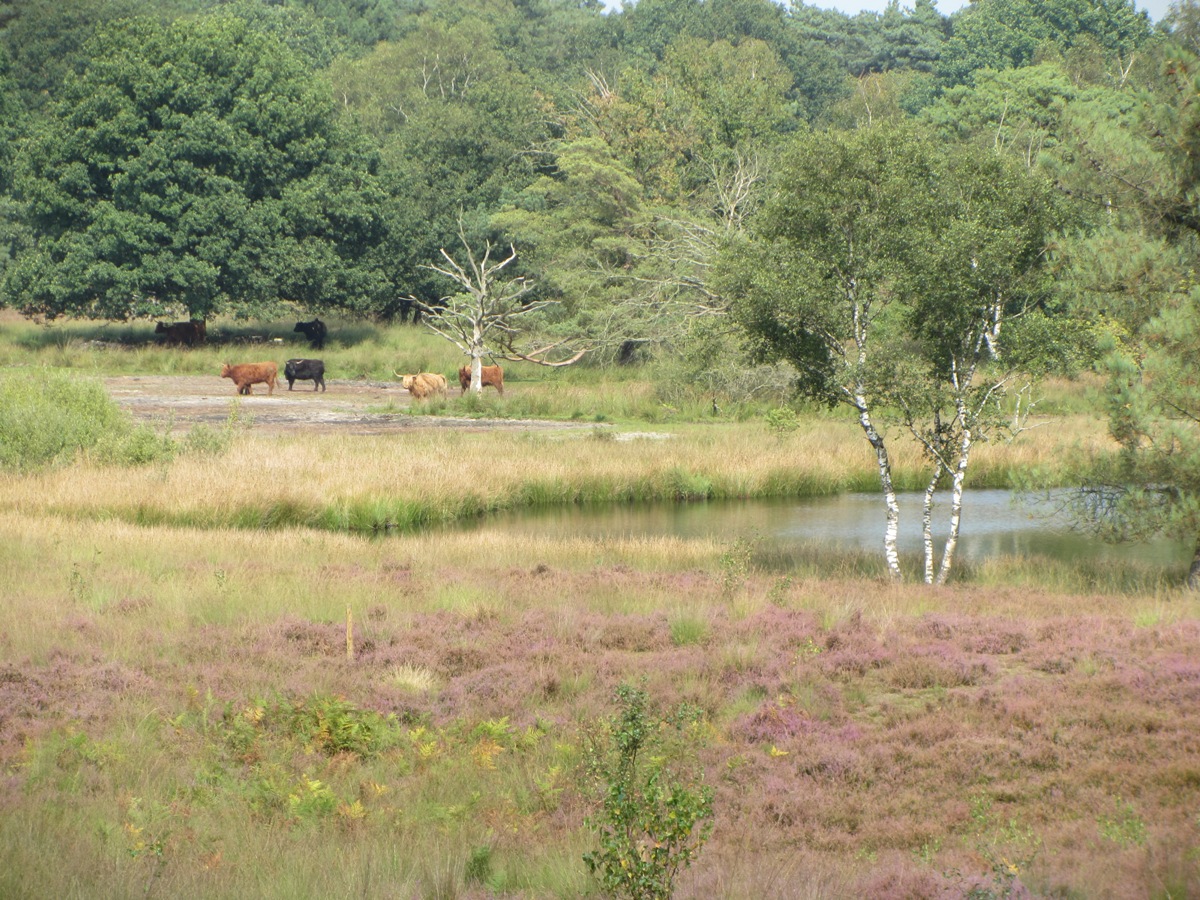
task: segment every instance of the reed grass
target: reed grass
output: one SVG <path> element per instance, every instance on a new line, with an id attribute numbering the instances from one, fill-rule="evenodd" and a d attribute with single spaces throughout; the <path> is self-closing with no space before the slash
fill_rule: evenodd
<path id="1" fill-rule="evenodd" d="M 372 533 L 404 533 L 509 509 L 561 505 L 818 496 L 847 491 L 878 491 L 878 475 L 864 442 L 849 423 L 825 423 L 780 441 L 762 428 L 733 425 L 673 428 L 666 439 L 599 441 L 578 432 L 526 433 L 460 433 L 418 429 L 392 437 L 319 435 L 279 437 L 252 434 L 237 435 L 225 456 L 187 455 L 167 467 L 120 468 L 88 463 L 21 477 L 6 475 L 0 483 L 0 508 L 30 514 L 120 520 L 146 525 L 271 529 L 299 527 Z M 1072 454 L 1084 439 L 1065 422 L 1040 442 L 980 447 L 972 484 L 1004 486 L 1013 474 Z M 904 445 L 894 455 L 895 479 L 900 490 L 921 486 L 925 473 L 915 449 Z"/>

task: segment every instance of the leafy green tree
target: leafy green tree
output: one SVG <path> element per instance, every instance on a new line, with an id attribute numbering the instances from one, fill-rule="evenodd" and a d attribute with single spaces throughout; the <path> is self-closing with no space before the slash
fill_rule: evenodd
<path id="1" fill-rule="evenodd" d="M 335 121 L 332 98 L 288 49 L 232 15 L 214 15 L 165 27 L 149 21 L 132 21 L 103 32 L 90 47 L 88 69 L 68 82 L 49 119 L 30 139 L 17 186 L 38 239 L 7 271 L 6 300 L 29 316 L 81 315 L 119 320 L 182 311 L 197 319 L 225 310 L 247 313 L 268 311 L 282 298 L 315 308 L 380 289 L 379 276 L 359 258 L 380 236 L 377 211 L 381 203 L 372 157 Z"/>
<path id="2" fill-rule="evenodd" d="M 746 39 L 735 45 L 723 40 L 708 42 L 688 37 L 671 44 L 661 71 L 670 94 L 692 122 L 702 144 L 691 149 L 692 156 L 714 157 L 714 148 L 742 149 L 774 143 L 782 135 L 795 129 L 795 112 L 786 98 L 793 82 L 791 75 L 768 44 L 756 39 Z"/>
<path id="3" fill-rule="evenodd" d="M 597 877 L 607 894 L 632 900 L 669 900 L 679 873 L 691 865 L 712 831 L 712 790 L 701 785 L 699 776 L 688 770 L 695 762 L 687 757 L 693 754 L 697 721 L 694 710 L 682 710 L 673 723 L 649 712 L 649 699 L 644 690 L 623 683 L 615 691 L 620 710 L 607 724 L 606 733 L 595 737 L 587 750 L 587 771 L 599 797 L 597 812 L 588 822 L 597 832 L 600 847 L 582 857 L 590 873 Z M 684 739 L 682 750 L 673 748 L 664 738 L 673 729 Z"/>
<path id="4" fill-rule="evenodd" d="M 912 132 L 889 125 L 853 131 L 806 135 L 798 139 L 779 169 L 773 196 L 756 219 L 749 241 L 734 246 L 724 288 L 733 299 L 733 315 L 757 343 L 761 356 L 787 359 L 800 371 L 800 390 L 830 405 L 844 405 L 853 411 L 876 458 L 886 511 L 884 545 L 886 565 L 892 578 L 901 578 L 898 550 L 899 513 L 886 434 L 877 421 L 884 384 L 875 361 L 880 348 L 887 346 L 894 323 L 895 283 L 910 231 L 924 213 L 919 205 L 931 176 L 927 152 Z"/>
<path id="5" fill-rule="evenodd" d="M 1200 404 L 1195 387 L 1200 383 L 1200 292 L 1195 283 L 1195 260 L 1200 248 L 1200 109 L 1200 60 L 1185 44 L 1165 48 L 1166 91 L 1143 93 L 1116 109 L 1090 109 L 1075 122 L 1073 149 L 1086 164 L 1086 176 L 1078 180 L 1080 191 L 1104 204 L 1106 226 L 1066 246 L 1065 273 L 1076 300 L 1099 321 L 1104 371 L 1109 375 L 1109 430 L 1121 448 L 1115 456 L 1094 461 L 1084 473 L 1086 488 L 1077 497 L 1079 518 L 1110 538 L 1137 539 L 1163 534 L 1193 543 L 1196 549 L 1186 581 L 1192 589 L 1200 589 Z"/>
<path id="6" fill-rule="evenodd" d="M 1161 534 L 1192 542 L 1195 550 L 1186 581 L 1191 590 L 1200 589 L 1200 387 L 1200 289 L 1181 285 L 1162 306 L 1161 310 L 1138 330 L 1137 343 L 1123 345 L 1113 342 L 1105 363 L 1109 377 L 1109 430 L 1121 447 L 1115 458 L 1101 460 L 1088 473 L 1088 487 L 1078 495 L 1078 512 L 1105 536 L 1116 539 L 1144 539 Z"/>
<path id="7" fill-rule="evenodd" d="M 320 69 L 328 67 L 337 55 L 348 52 L 349 42 L 332 19 L 318 15 L 311 10 L 298 5 L 267 5 L 258 0 L 226 0 L 222 10 L 243 19 L 255 30 L 286 46 L 311 68 Z"/>
<path id="8" fill-rule="evenodd" d="M 1038 165 L 1044 152 L 1053 150 L 1061 142 L 1064 117 L 1067 107 L 1086 90 L 1075 83 L 1059 63 L 1043 63 L 1018 69 L 987 69 L 975 71 L 972 85 L 961 85 L 948 89 L 939 100 L 922 111 L 921 116 L 952 140 L 990 147 L 1017 155 L 1030 167 Z"/>
<path id="9" fill-rule="evenodd" d="M 790 14 L 772 0 L 641 0 L 605 17 L 603 28 L 607 39 L 618 51 L 615 58 L 609 57 L 610 65 L 593 69 L 605 72 L 611 82 L 627 67 L 653 76 L 675 42 L 690 39 L 711 43 L 721 41 L 737 47 L 749 40 L 765 43 L 790 73 L 792 83 L 788 96 L 803 119 L 812 120 L 833 99 L 842 93 L 843 69 L 826 41 L 802 28 L 795 27 Z"/>
<path id="10" fill-rule="evenodd" d="M 545 293 L 563 300 L 593 336 L 603 329 L 587 326 L 594 318 L 603 318 L 603 310 L 614 306 L 628 289 L 626 276 L 636 268 L 640 257 L 645 255 L 641 227 L 647 215 L 642 199 L 642 188 L 631 171 L 618 159 L 612 149 L 598 137 L 581 137 L 562 142 L 555 151 L 556 173 L 541 176 L 491 219 L 490 226 L 522 247 L 528 266 L 539 273 Z"/>
<path id="11" fill-rule="evenodd" d="M 326 23 L 347 41 L 361 48 L 370 48 L 380 41 L 394 38 L 404 14 L 412 8 L 411 0 L 286 0 L 285 6 L 300 8 L 308 11 L 313 19 Z"/>
<path id="12" fill-rule="evenodd" d="M 24 111 L 19 102 L 9 74 L 8 56 L 0 46 L 0 279 L 17 249 L 28 241 L 27 231 L 18 205 L 12 196 L 13 182 L 12 177 L 18 139 L 24 127 Z"/>
<path id="13" fill-rule="evenodd" d="M 908 125 L 887 122 L 849 132 L 829 132 L 800 139 L 779 170 L 774 194 L 750 229 L 750 237 L 730 254 L 724 281 L 734 315 L 756 342 L 761 356 L 787 359 L 800 371 L 800 390 L 826 403 L 846 407 L 854 414 L 875 456 L 886 510 L 884 548 L 889 575 L 901 578 L 897 545 L 899 518 L 886 425 L 897 420 L 923 445 L 930 463 L 925 524 L 927 580 L 934 580 L 929 514 L 933 492 L 946 475 L 952 482 L 950 533 L 937 578 L 944 581 L 950 571 L 960 518 L 963 483 L 973 444 L 998 427 L 994 413 L 1012 372 L 1029 361 L 1013 338 L 1033 315 L 1042 287 L 1040 274 L 1046 237 L 1056 220 L 1048 186 L 1016 163 L 970 151 L 948 151 Z M 1037 339 L 1024 344 L 1037 347 L 1048 332 L 1043 323 Z M 1001 351 L 1001 330 L 1013 347 Z"/>
<path id="14" fill-rule="evenodd" d="M 472 242 L 490 239 L 485 222 L 506 197 L 513 197 L 535 179 L 545 155 L 538 151 L 549 138 L 552 117 L 529 78 L 506 57 L 494 27 L 480 18 L 464 15 L 451 24 L 441 19 L 422 19 L 417 28 L 397 41 L 382 43 L 361 59 L 335 65 L 331 71 L 335 94 L 343 103 L 343 113 L 376 141 L 382 157 L 381 175 L 392 202 L 383 213 L 387 234 L 372 254 L 392 287 L 388 296 L 363 305 L 362 310 L 386 314 L 399 310 L 409 294 L 430 305 L 441 297 L 439 282 L 424 265 L 444 247 L 457 244 L 460 221 L 465 222 Z"/>
<path id="15" fill-rule="evenodd" d="M 68 75 L 82 70 L 87 62 L 86 44 L 99 30 L 116 21 L 145 12 L 143 5 L 133 0 L 80 0 L 70 3 L 61 3 L 54 0 L 22 0 L 13 10 L 0 36 L 11 57 L 14 85 L 25 106 L 30 109 L 38 109 L 57 97 Z M 170 6 L 165 2 L 158 8 L 165 12 Z"/>
<path id="16" fill-rule="evenodd" d="M 1146 12 L 1137 10 L 1132 0 L 1047 0 L 978 0 L 952 16 L 952 35 L 945 46 L 936 71 L 948 85 L 968 82 L 973 72 L 982 69 L 1016 68 L 1034 63 L 1039 53 L 1062 53 L 1081 45 L 1094 46 L 1125 61 L 1153 35 L 1153 27 Z"/>
<path id="17" fill-rule="evenodd" d="M 1029 408 L 1030 373 L 1062 367 L 1074 335 L 1066 316 L 1047 316 L 1044 311 L 1051 295 L 1044 255 L 1052 233 L 1063 224 L 1060 199 L 1051 184 L 1008 156 L 955 147 L 937 161 L 938 177 L 930 213 L 916 232 L 919 258 L 911 260 L 897 283 L 906 305 L 904 330 L 911 338 L 895 362 L 895 376 L 886 392 L 933 467 L 926 486 L 923 522 L 926 582 L 945 583 L 952 567 L 960 529 L 965 479 L 975 443 L 1020 430 Z M 947 538 L 935 579 L 931 520 L 934 492 L 945 477 L 950 479 L 950 514 Z M 1001 403 L 1016 386 L 1016 412 Z"/>

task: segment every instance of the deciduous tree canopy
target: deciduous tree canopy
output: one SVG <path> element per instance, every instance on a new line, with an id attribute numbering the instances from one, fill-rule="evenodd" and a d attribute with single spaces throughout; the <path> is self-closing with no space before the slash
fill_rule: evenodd
<path id="1" fill-rule="evenodd" d="M 372 155 L 339 126 L 329 94 L 286 47 L 233 16 L 212 16 L 169 26 L 139 19 L 100 32 L 91 46 L 85 71 L 68 79 L 43 127 L 28 141 L 16 188 L 38 237 L 8 274 L 8 295 L 21 311 L 51 318 L 68 313 L 115 319 L 159 314 L 176 307 L 199 319 L 226 309 L 246 312 L 265 309 L 282 298 L 313 306 L 335 304 L 343 296 L 378 290 L 369 270 L 354 265 L 355 258 L 379 238 L 382 197 L 377 188 Z"/>

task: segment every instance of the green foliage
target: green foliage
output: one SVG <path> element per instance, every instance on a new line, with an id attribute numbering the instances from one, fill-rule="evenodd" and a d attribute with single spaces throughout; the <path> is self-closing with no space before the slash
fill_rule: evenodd
<path id="1" fill-rule="evenodd" d="M 1004 150 L 1017 155 L 1031 166 L 1039 163 L 1041 153 L 1055 149 L 1062 139 L 1063 118 L 1069 105 L 1082 91 L 1059 63 L 1042 63 L 1017 69 L 981 70 L 976 72 L 972 84 L 956 86 L 945 91 L 938 101 L 922 111 L 921 117 L 932 123 L 944 134 L 953 139 Z"/>
<path id="2" fill-rule="evenodd" d="M 282 709 L 288 729 L 307 745 L 325 754 L 348 753 L 363 757 L 373 756 L 398 742 L 401 735 L 400 727 L 394 715 L 385 716 L 371 711 L 361 710 L 343 699 L 315 696 Z"/>
<path id="3" fill-rule="evenodd" d="M 988 865 L 989 869 L 982 884 L 976 883 L 965 895 L 972 900 L 999 900 L 1023 894 L 1025 889 L 1019 878 L 1033 864 L 1042 847 L 1042 842 L 1031 827 L 1023 826 L 1015 817 L 1004 821 L 997 821 L 993 808 L 993 801 L 985 795 L 977 795 L 970 798 L 971 814 L 971 832 L 978 852 Z"/>
<path id="4" fill-rule="evenodd" d="M 1131 803 L 1117 796 L 1115 816 L 1102 816 L 1097 820 L 1101 835 L 1106 839 L 1122 847 L 1141 847 L 1147 843 L 1147 829 L 1145 823 L 1138 814 Z"/>
<path id="5" fill-rule="evenodd" d="M 252 421 L 252 417 L 245 413 L 239 400 L 230 400 L 230 412 L 225 422 L 216 428 L 203 424 L 194 425 L 183 439 L 181 448 L 184 453 L 200 456 L 221 456 L 227 453 L 235 438 L 246 430 Z"/>
<path id="6" fill-rule="evenodd" d="M 37 372 L 11 370 L 0 375 L 0 468 L 28 471 L 71 462 L 82 452 L 95 451 L 107 461 L 135 463 L 160 458 L 166 449 L 151 431 L 134 427 L 99 383 L 49 371 Z"/>
<path id="7" fill-rule="evenodd" d="M 492 848 L 487 845 L 481 845 L 472 850 L 466 862 L 464 869 L 464 878 L 466 882 L 473 884 L 481 884 L 486 883 L 493 877 L 492 866 Z"/>
<path id="8" fill-rule="evenodd" d="M 1200 344 L 1200 288 L 1177 296 L 1139 330 L 1136 344 L 1112 345 L 1104 362 L 1109 376 L 1109 431 L 1122 448 L 1117 456 L 1096 459 L 1090 473 L 1090 487 L 1079 496 L 1081 516 L 1111 537 L 1142 538 L 1161 532 L 1185 540 L 1196 541 L 1200 531 L 1200 438 L 1195 427 L 1200 408 L 1196 359 Z M 1194 583 L 1198 576 L 1195 565 L 1190 579 Z"/>
<path id="9" fill-rule="evenodd" d="M 718 561 L 721 572 L 722 598 L 727 602 L 732 600 L 741 589 L 750 574 L 755 546 L 754 542 L 744 537 L 737 537 L 721 555 Z"/>
<path id="10" fill-rule="evenodd" d="M 795 432 L 799 427 L 800 422 L 795 410 L 789 407 L 777 407 L 768 411 L 765 417 L 767 427 L 777 438 L 781 439 Z"/>
<path id="11" fill-rule="evenodd" d="M 676 768 L 686 760 L 670 759 L 663 732 L 673 728 L 685 736 L 684 752 L 695 738 L 698 720 L 683 710 L 674 725 L 653 715 L 647 710 L 648 698 L 645 691 L 624 683 L 614 692 L 619 711 L 609 722 L 606 733 L 593 741 L 587 752 L 586 769 L 598 792 L 600 809 L 588 822 L 599 835 L 599 849 L 584 854 L 584 862 L 607 895 L 631 899 L 671 897 L 676 876 L 694 860 L 711 832 L 712 790 L 697 784 L 696 778 Z"/>
<path id="12" fill-rule="evenodd" d="M 1053 0 L 1047 3 L 1028 0 L 979 0 L 960 11 L 953 19 L 953 35 L 947 42 L 937 69 L 941 78 L 951 85 L 969 81 L 971 73 L 984 68 L 1017 68 L 1033 62 L 1039 53 L 1064 53 L 1074 48 L 1094 46 L 1122 58 L 1127 58 L 1149 41 L 1154 31 L 1148 15 L 1129 0 Z"/>
<path id="13" fill-rule="evenodd" d="M 134 424 L 98 382 L 48 370 L 38 372 L 13 370 L 0 375 L 0 468 L 28 471 L 71 463 L 82 454 L 100 464 L 119 466 L 137 466 L 169 463 L 180 454 L 223 456 L 248 423 L 235 401 L 227 421 L 217 429 L 198 424 L 179 440 L 146 424 Z"/>
<path id="14" fill-rule="evenodd" d="M 338 800 L 330 788 L 319 780 L 305 776 L 299 779 L 294 789 L 288 796 L 288 811 L 293 818 L 302 821 L 325 818 L 333 814 L 337 808 Z"/>
<path id="15" fill-rule="evenodd" d="M 380 238 L 377 209 L 382 200 L 372 175 L 373 159 L 334 123 L 332 102 L 289 49 L 230 14 L 214 14 L 166 28 L 144 20 L 103 30 L 89 46 L 89 66 L 67 83 L 31 142 L 17 182 L 17 195 L 27 202 L 39 240 L 8 269 L 7 293 L 14 305 L 30 316 L 80 315 L 112 319 L 169 314 L 203 319 L 225 309 L 264 310 L 284 297 L 311 305 L 376 290 L 375 276 L 356 259 Z"/>

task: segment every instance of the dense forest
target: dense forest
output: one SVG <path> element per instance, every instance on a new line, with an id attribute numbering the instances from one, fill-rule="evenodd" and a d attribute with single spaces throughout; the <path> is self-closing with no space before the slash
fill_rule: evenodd
<path id="1" fill-rule="evenodd" d="M 728 396 L 752 364 L 780 363 L 803 395 L 852 408 L 877 452 L 887 493 L 885 448 L 872 435 L 879 410 L 908 428 L 929 455 L 933 484 L 961 478 L 971 443 L 1002 424 L 987 416 L 1016 377 L 1104 366 L 1113 380 L 1112 433 L 1128 450 L 1096 482 L 1179 486 L 1133 496 L 1137 514 L 1115 519 L 1128 528 L 1169 509 L 1190 535 L 1200 533 L 1200 499 L 1190 480 L 1195 370 L 1200 332 L 1195 265 L 1200 216 L 1200 5 L 1186 0 L 1155 24 L 1129 0 L 979 0 L 947 17 L 929 0 L 856 16 L 769 0 L 639 0 L 609 13 L 595 0 L 83 0 L 0 3 L 0 303 L 38 320 L 258 317 L 305 313 L 407 320 L 444 309 L 476 273 L 503 280 L 535 345 L 587 352 L 585 365 L 627 364 L 670 354 L 696 383 Z"/>
<path id="2" fill-rule="evenodd" d="M 800 145 L 820 152 L 828 137 L 870 127 L 917 134 L 940 154 L 990 152 L 1053 186 L 1059 195 L 1043 226 L 1051 252 L 1039 263 L 1055 281 L 1038 303 L 1047 309 L 1081 304 L 1130 329 L 1180 273 L 1165 267 L 1173 250 L 1184 260 L 1198 221 L 1190 203 L 1196 7 L 1181 7 L 1157 27 L 1130 2 L 981 0 L 947 18 L 928 0 L 857 16 L 760 0 L 641 0 L 608 15 L 592 0 L 438 2 L 434 0 L 157 0 L 85 0 L 70 4 L 33 0 L 0 7 L 2 253 L 4 303 L 31 316 L 147 317 L 273 314 L 285 300 L 310 311 L 389 317 L 407 315 L 411 298 L 435 304 L 449 287 L 429 266 L 466 241 L 514 245 L 538 296 L 561 300 L 553 326 L 577 330 L 610 353 L 642 343 L 647 351 L 688 339 L 685 324 L 731 312 L 738 298 L 720 272 L 729 250 L 755 231 L 760 211 L 787 189 L 789 155 Z M 905 215 L 887 209 L 896 229 Z"/>

